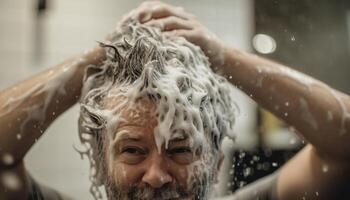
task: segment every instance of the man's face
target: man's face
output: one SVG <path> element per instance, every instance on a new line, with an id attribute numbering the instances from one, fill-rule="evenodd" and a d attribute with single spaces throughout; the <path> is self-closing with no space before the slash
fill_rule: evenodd
<path id="1" fill-rule="evenodd" d="M 204 159 L 208 156 L 203 155 L 202 146 L 198 147 L 193 147 L 191 140 L 191 136 L 184 133 L 171 135 L 168 145 L 163 144 L 162 149 L 158 150 L 155 140 L 154 129 L 157 125 L 157 119 L 155 115 L 156 108 L 155 104 L 148 100 L 143 99 L 132 106 L 134 107 L 121 110 L 121 121 L 116 128 L 114 138 L 112 142 L 107 142 L 106 154 L 105 155 L 107 176 L 105 185 L 109 199 L 206 199 L 205 195 L 212 182 L 213 177 L 212 173 L 216 170 L 212 162 L 208 163 L 210 159 Z M 110 103 L 107 107 L 113 107 L 114 103 Z"/>

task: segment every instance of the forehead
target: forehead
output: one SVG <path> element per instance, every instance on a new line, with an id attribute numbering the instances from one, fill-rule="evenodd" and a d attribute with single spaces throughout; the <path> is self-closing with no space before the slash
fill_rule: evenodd
<path id="1" fill-rule="evenodd" d="M 157 124 L 157 120 L 155 115 L 156 111 L 156 104 L 147 98 L 140 98 L 135 101 L 131 101 L 131 100 L 124 96 L 118 96 L 112 97 L 107 97 L 104 101 L 104 108 L 108 110 L 115 110 L 114 114 L 120 119 L 117 128 L 130 127 L 140 127 L 149 128 L 153 127 L 154 128 Z"/>
<path id="2" fill-rule="evenodd" d="M 114 140 L 117 140 L 131 137 L 136 138 L 146 138 L 153 139 L 155 136 L 154 131 L 158 124 L 156 113 L 157 109 L 157 104 L 153 101 L 146 97 L 137 99 L 136 101 L 132 101 L 125 96 L 116 96 L 112 97 L 107 97 L 104 101 L 104 108 L 109 110 L 113 110 L 122 104 L 126 103 L 123 107 L 116 111 L 116 115 L 120 118 L 119 122 L 114 131 Z M 169 139 L 174 140 L 181 140 L 189 138 L 190 136 L 189 134 L 181 130 L 177 130 L 169 134 L 171 135 Z"/>

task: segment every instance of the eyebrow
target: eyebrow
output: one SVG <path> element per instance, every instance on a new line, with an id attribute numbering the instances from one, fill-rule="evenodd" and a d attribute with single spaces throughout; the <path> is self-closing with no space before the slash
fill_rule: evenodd
<path id="1" fill-rule="evenodd" d="M 115 134 L 114 143 L 117 144 L 122 141 L 126 140 L 135 141 L 140 141 L 141 139 L 140 135 L 136 133 L 130 133 L 129 131 L 123 130 L 121 131 L 120 131 Z"/>
<path id="2" fill-rule="evenodd" d="M 185 133 L 179 133 L 181 134 L 177 134 L 170 139 L 170 142 L 177 142 L 186 141 L 189 137 L 189 135 Z"/>

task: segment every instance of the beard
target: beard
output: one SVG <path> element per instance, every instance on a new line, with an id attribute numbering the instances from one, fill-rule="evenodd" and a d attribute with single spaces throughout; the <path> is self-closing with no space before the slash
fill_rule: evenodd
<path id="1" fill-rule="evenodd" d="M 108 180 L 105 184 L 104 183 L 108 199 L 109 200 L 176 200 L 184 199 L 193 200 L 207 200 L 212 186 L 213 180 L 211 175 L 206 175 L 199 179 L 198 178 L 188 187 L 183 187 L 178 184 L 174 183 L 169 183 L 164 185 L 160 188 L 153 188 L 147 185 L 145 186 L 132 186 L 125 190 L 121 189 L 113 180 Z"/>

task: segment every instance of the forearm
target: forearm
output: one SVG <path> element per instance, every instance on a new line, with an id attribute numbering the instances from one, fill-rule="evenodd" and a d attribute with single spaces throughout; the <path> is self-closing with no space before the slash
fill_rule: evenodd
<path id="1" fill-rule="evenodd" d="M 82 86 L 82 82 L 86 67 L 92 64 L 97 64 L 103 60 L 104 56 L 104 50 L 98 47 L 84 54 L 78 56 L 50 69 L 17 84 L 0 93 L 0 148 L 1 146 L 0 156 L 5 157 L 11 155 L 15 164 L 23 158 L 25 154 L 34 143 L 43 133 L 50 124 L 54 120 L 62 113 L 77 102 L 80 96 Z M 0 166 L 11 163 L 0 163 Z"/>
<path id="2" fill-rule="evenodd" d="M 306 140 L 315 146 L 321 153 L 341 159 L 345 159 L 350 157 L 350 155 L 347 150 L 350 146 L 350 120 L 348 110 L 350 110 L 350 100 L 348 96 L 332 89 L 323 83 L 308 76 L 284 66 L 260 57 L 237 51 L 238 50 L 230 49 L 225 52 L 225 63 L 221 68 L 230 81 L 254 99 L 257 103 L 276 115 L 298 130 Z"/>

